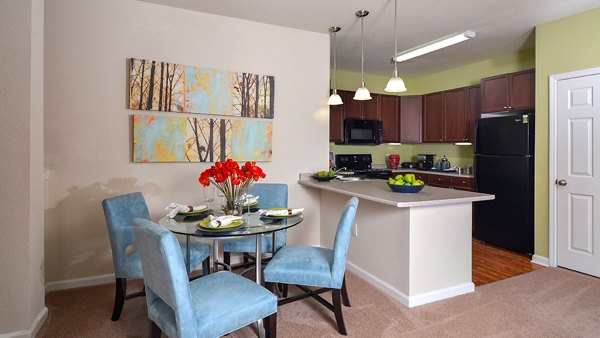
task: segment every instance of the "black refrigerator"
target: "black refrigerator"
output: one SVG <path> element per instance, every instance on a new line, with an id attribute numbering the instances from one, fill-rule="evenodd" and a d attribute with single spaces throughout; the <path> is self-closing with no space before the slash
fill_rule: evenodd
<path id="1" fill-rule="evenodd" d="M 534 114 L 530 112 L 515 114 L 490 114 L 489 118 L 484 115 L 477 122 L 475 149 L 474 172 L 477 191 L 496 195 L 494 200 L 474 203 L 474 237 L 483 242 L 524 254 L 533 255 L 534 249 Z"/>

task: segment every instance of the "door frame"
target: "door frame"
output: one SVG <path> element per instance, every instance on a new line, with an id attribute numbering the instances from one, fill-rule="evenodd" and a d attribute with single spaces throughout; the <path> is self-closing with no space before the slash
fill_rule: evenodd
<path id="1" fill-rule="evenodd" d="M 558 74 L 549 76 L 549 180 L 548 184 L 549 192 L 549 208 L 548 212 L 549 220 L 549 266 L 553 267 L 557 267 L 557 244 L 558 240 L 557 235 L 557 187 L 555 183 L 557 168 L 557 159 L 556 152 L 557 147 L 556 132 L 557 134 L 556 113 L 557 105 L 556 101 L 557 89 L 559 81 L 574 78 L 600 74 L 600 67 L 595 67 L 581 70 Z"/>

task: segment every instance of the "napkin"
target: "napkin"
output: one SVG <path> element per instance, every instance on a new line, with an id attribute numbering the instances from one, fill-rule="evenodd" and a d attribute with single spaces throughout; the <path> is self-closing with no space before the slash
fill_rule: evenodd
<path id="1" fill-rule="evenodd" d="M 255 204 L 257 203 L 260 196 L 254 196 L 250 194 L 244 194 L 239 198 L 243 201 L 243 205 L 245 206 Z"/>
<path id="2" fill-rule="evenodd" d="M 167 217 L 172 218 L 180 212 L 187 212 L 201 210 L 207 209 L 207 205 L 191 206 L 176 203 L 172 203 L 164 209 L 168 211 Z"/>
<path id="3" fill-rule="evenodd" d="M 214 215 L 209 215 L 209 221 L 208 226 L 213 228 L 217 228 L 222 226 L 226 226 L 237 220 L 239 220 L 243 218 L 240 216 L 227 215 L 216 217 L 212 216 Z"/>
<path id="4" fill-rule="evenodd" d="M 299 214 L 303 212 L 304 208 L 293 209 L 287 208 L 289 209 L 282 209 L 272 210 L 274 209 L 264 210 L 262 209 L 258 211 L 261 216 L 291 216 Z"/>

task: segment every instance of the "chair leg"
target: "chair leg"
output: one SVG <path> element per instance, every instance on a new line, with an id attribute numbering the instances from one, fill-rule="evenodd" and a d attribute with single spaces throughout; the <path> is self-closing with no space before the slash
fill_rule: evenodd
<path id="1" fill-rule="evenodd" d="M 276 338 L 277 324 L 277 312 L 276 312 L 271 315 L 267 317 L 263 321 L 265 328 L 265 336 L 268 338 Z"/>
<path id="2" fill-rule="evenodd" d="M 341 302 L 340 297 L 341 299 L 340 290 L 341 289 L 333 289 L 332 292 L 332 303 L 337 324 L 339 333 L 342 335 L 347 335 L 346 329 L 343 317 Z"/>
<path id="3" fill-rule="evenodd" d="M 351 307 L 346 286 L 345 277 L 343 278 L 343 282 L 341 290 L 342 300 L 342 304 L 347 307 Z"/>
<path id="4" fill-rule="evenodd" d="M 202 263 L 202 268 L 203 276 L 208 276 L 206 275 L 210 274 L 210 257 L 207 257 Z"/>
<path id="5" fill-rule="evenodd" d="M 149 320 L 149 337 L 152 338 L 160 338 L 162 333 L 161 329 L 156 325 L 153 321 Z"/>
<path id="6" fill-rule="evenodd" d="M 282 293 L 283 298 L 287 298 L 288 296 L 288 284 L 281 284 L 282 288 L 281 287 Z"/>
<path id="7" fill-rule="evenodd" d="M 116 278 L 115 300 L 113 309 L 113 313 L 111 319 L 113 321 L 119 320 L 122 310 L 124 304 L 126 291 L 127 287 L 127 278 Z"/>
<path id="8" fill-rule="evenodd" d="M 228 265 L 230 266 L 231 257 L 230 252 L 223 252 L 223 262 Z"/>

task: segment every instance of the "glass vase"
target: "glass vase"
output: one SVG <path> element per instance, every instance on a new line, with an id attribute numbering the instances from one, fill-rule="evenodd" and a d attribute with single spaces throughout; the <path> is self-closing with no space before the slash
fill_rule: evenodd
<path id="1" fill-rule="evenodd" d="M 223 204 L 222 207 L 224 214 L 229 215 L 233 215 L 238 216 L 242 214 L 243 208 L 243 201 L 236 196 L 232 196 L 228 197 L 226 196 Z"/>

